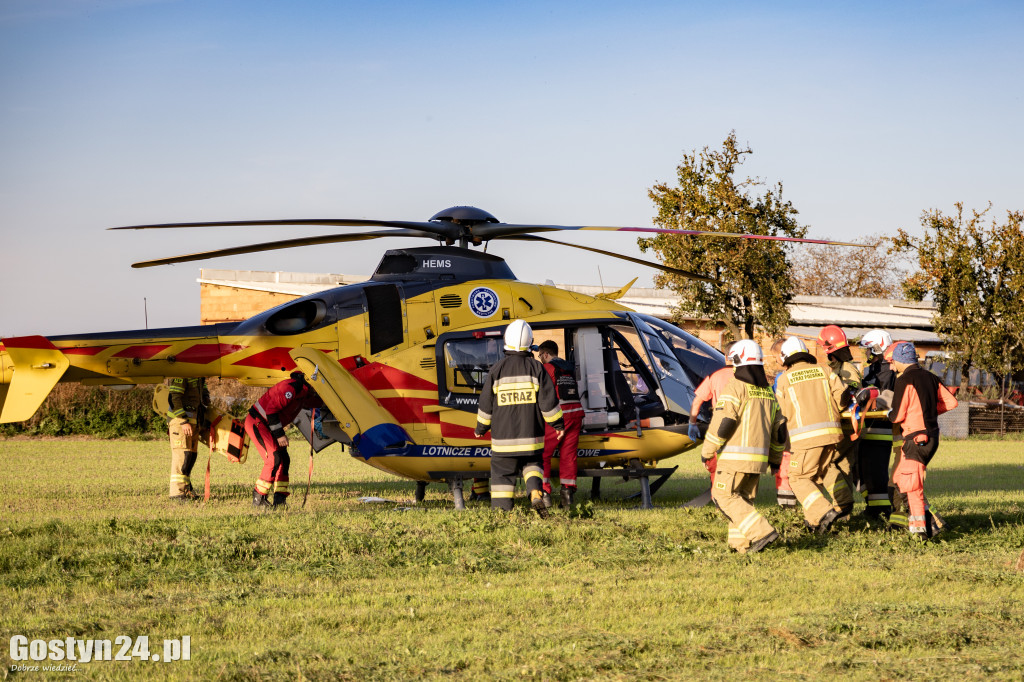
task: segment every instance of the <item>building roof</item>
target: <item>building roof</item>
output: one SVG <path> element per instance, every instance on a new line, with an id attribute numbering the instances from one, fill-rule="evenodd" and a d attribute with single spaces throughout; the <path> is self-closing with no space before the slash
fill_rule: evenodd
<path id="1" fill-rule="evenodd" d="M 918 303 L 892 299 L 810 296 L 795 296 L 790 304 L 792 323 L 787 332 L 794 335 L 815 338 L 823 325 L 839 324 L 850 338 L 857 338 L 872 329 L 885 328 L 895 339 L 938 344 L 940 340 L 933 330 L 934 304 Z M 273 272 L 201 269 L 199 283 L 299 296 L 303 296 L 330 288 L 365 281 L 369 277 L 337 274 Z M 617 302 L 637 312 L 669 319 L 680 298 L 674 292 L 663 289 L 633 287 Z M 563 289 L 593 296 L 616 291 L 615 287 L 558 284 L 546 283 Z"/>

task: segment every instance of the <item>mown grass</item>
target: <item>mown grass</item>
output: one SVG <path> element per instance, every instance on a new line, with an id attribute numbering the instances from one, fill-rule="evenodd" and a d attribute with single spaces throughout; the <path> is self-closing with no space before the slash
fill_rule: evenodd
<path id="1" fill-rule="evenodd" d="M 675 458 L 681 468 L 656 496 L 657 510 L 639 512 L 625 496 L 638 485 L 604 482 L 605 501 L 594 505 L 590 519 L 557 514 L 544 523 L 519 510 L 506 517 L 474 504 L 464 513 L 451 511 L 446 489 L 432 484 L 424 504 L 412 509 L 413 485 L 368 468 L 334 448 L 318 455 L 309 503 L 300 509 L 307 465 L 299 447 L 293 447 L 293 501 L 287 513 L 256 514 L 248 507 L 257 466 L 213 461 L 213 499 L 205 505 L 178 506 L 166 500 L 169 451 L 165 443 L 54 439 L 0 441 L 0 605 L 0 626 L 6 673 L 13 675 L 6 644 L 14 633 L 37 639 L 149 635 L 151 642 L 191 635 L 193 660 L 179 663 L 95 662 L 79 666 L 78 675 L 99 679 L 169 678 L 220 679 L 732 679 L 741 678 L 942 679 L 970 677 L 1021 679 L 1024 668 L 1024 575 L 1013 568 L 1024 544 L 1024 445 L 1019 441 L 945 442 L 928 473 L 929 497 L 953 527 L 940 541 L 924 545 L 855 520 L 825 539 L 808 534 L 798 513 L 775 508 L 767 477 L 760 501 L 786 542 L 754 557 L 728 553 L 724 522 L 714 510 L 678 508 L 707 485 L 694 455 Z M 391 503 L 363 504 L 361 496 L 385 496 Z"/>

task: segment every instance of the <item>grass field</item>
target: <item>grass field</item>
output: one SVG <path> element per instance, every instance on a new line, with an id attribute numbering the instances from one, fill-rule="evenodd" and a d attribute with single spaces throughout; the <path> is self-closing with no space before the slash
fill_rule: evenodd
<path id="1" fill-rule="evenodd" d="M 155 652 L 164 638 L 191 637 L 190 662 L 94 661 L 69 675 L 99 679 L 599 679 L 1024 679 L 1024 574 L 1014 569 L 1024 544 L 1024 441 L 945 441 L 929 470 L 928 497 L 953 528 L 929 545 L 867 526 L 858 517 L 825 539 L 808 534 L 798 513 L 777 509 L 766 477 L 761 508 L 783 534 L 784 543 L 752 557 L 727 552 L 725 521 L 711 508 L 678 508 L 707 487 L 695 454 L 669 460 L 681 468 L 656 496 L 657 510 L 639 511 L 623 498 L 639 485 L 607 481 L 591 518 L 571 518 L 559 512 L 545 522 L 518 511 L 507 517 L 473 504 L 463 513 L 453 512 L 443 486 L 430 485 L 425 504 L 411 508 L 414 486 L 357 463 L 334 446 L 318 456 L 309 503 L 301 510 L 307 458 L 293 445 L 293 497 L 289 512 L 257 514 L 249 507 L 258 458 L 240 466 L 213 460 L 213 500 L 183 507 L 166 500 L 169 451 L 165 442 L 0 439 L 0 625 L 5 675 L 17 679 L 66 676 L 70 673 L 13 672 L 8 643 L 14 634 L 42 640 L 147 635 Z M 361 496 L 383 496 L 394 503 L 363 504 Z M 201 486 L 205 452 L 194 476 Z"/>

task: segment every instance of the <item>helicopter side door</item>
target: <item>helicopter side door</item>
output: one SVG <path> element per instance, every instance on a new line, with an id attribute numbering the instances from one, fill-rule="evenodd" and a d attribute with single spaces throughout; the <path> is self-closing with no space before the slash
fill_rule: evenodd
<path id="1" fill-rule="evenodd" d="M 694 388 L 691 384 L 684 369 L 674 351 L 656 331 L 635 313 L 625 314 L 638 332 L 640 341 L 646 354 L 658 388 L 657 392 L 663 403 L 666 410 L 684 417 L 688 417 L 694 397 Z"/>

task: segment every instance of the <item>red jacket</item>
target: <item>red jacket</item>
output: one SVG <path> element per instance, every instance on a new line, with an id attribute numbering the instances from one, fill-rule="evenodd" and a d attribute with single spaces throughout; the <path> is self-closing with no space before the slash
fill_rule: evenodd
<path id="1" fill-rule="evenodd" d="M 268 390 L 256 403 L 250 411 L 256 417 L 266 422 L 274 438 L 280 438 L 284 433 L 284 427 L 293 422 L 300 410 L 323 407 L 324 403 L 314 389 L 302 379 L 290 378 L 280 382 Z"/>

